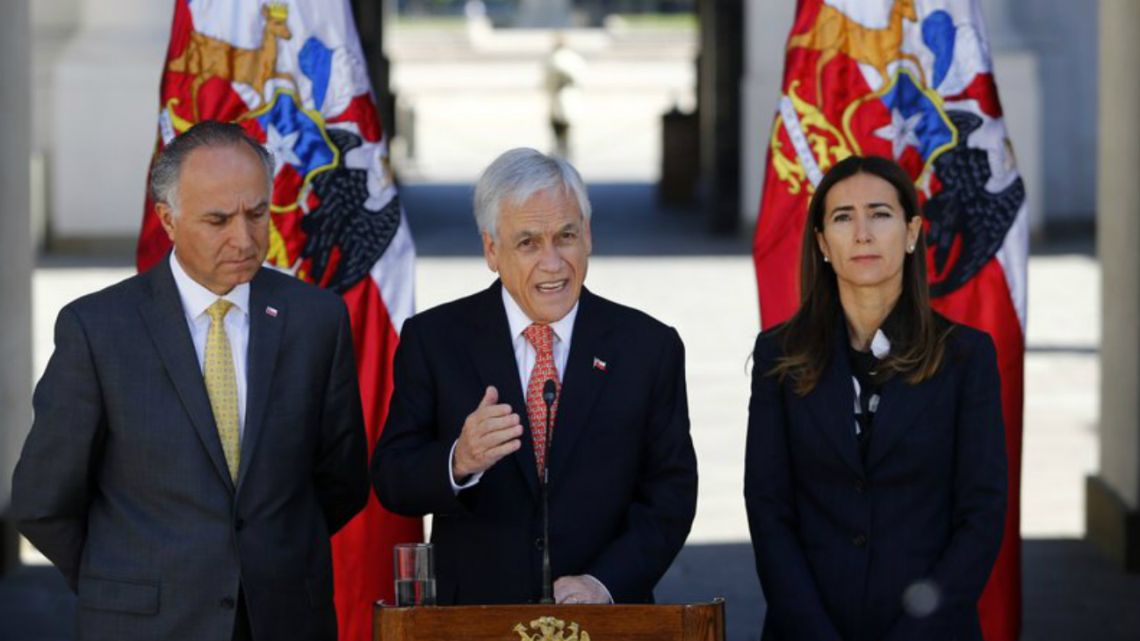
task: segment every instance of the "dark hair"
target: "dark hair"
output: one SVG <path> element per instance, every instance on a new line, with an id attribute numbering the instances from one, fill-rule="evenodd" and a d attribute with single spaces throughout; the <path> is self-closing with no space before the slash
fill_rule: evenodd
<path id="1" fill-rule="evenodd" d="M 890 183 L 895 189 L 907 223 L 921 214 L 914 183 L 904 170 L 892 160 L 878 157 L 851 156 L 835 164 L 817 185 L 810 202 L 802 240 L 800 272 L 800 307 L 781 330 L 783 337 L 783 355 L 769 374 L 778 376 L 781 382 L 790 378 L 796 395 L 804 396 L 813 390 L 833 355 L 836 327 L 843 317 L 836 274 L 825 260 L 815 235 L 824 228 L 827 193 L 839 182 L 860 173 L 873 175 Z M 932 311 L 926 276 L 926 254 L 924 236 L 920 232 L 913 251 L 904 258 L 901 294 L 892 313 L 891 351 L 878 368 L 881 376 L 904 375 L 909 383 L 916 384 L 933 376 L 941 365 L 945 349 L 945 340 L 951 327 Z"/>
<path id="2" fill-rule="evenodd" d="M 274 172 L 274 161 L 271 153 L 263 146 L 255 140 L 238 124 L 206 120 L 196 124 L 175 138 L 158 152 L 152 164 L 150 172 L 150 187 L 152 197 L 155 203 L 166 203 L 176 214 L 178 210 L 178 186 L 181 169 L 186 158 L 193 150 L 203 147 L 220 147 L 244 145 L 253 150 L 265 168 L 270 192 L 272 188 Z"/>

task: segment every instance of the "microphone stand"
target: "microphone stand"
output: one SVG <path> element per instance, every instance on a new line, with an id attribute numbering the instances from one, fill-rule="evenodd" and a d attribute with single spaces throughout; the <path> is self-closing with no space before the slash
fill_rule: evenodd
<path id="1" fill-rule="evenodd" d="M 557 396 L 556 383 L 549 379 L 544 383 L 543 398 L 546 408 L 546 413 L 543 462 L 540 482 L 541 488 L 543 540 L 542 579 L 543 595 L 540 604 L 554 604 L 553 594 L 550 557 L 549 514 L 549 495 L 548 485 L 549 466 L 551 447 L 551 436 L 552 406 Z"/>

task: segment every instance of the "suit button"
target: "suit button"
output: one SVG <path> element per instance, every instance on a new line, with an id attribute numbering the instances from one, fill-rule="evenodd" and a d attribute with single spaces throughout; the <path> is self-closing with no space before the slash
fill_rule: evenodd
<path id="1" fill-rule="evenodd" d="M 865 547 L 867 543 L 867 537 L 864 533 L 859 533 L 852 537 L 852 543 L 857 547 Z"/>
<path id="2" fill-rule="evenodd" d="M 237 532 L 243 529 L 245 524 L 244 520 L 240 518 L 235 520 L 234 527 Z"/>
<path id="3" fill-rule="evenodd" d="M 543 543 L 543 539 L 540 537 L 535 539 L 534 544 L 536 549 L 540 551 L 543 550 L 544 545 Z"/>
<path id="4" fill-rule="evenodd" d="M 857 479 L 854 485 L 854 487 L 857 493 L 861 494 L 865 493 L 866 489 L 866 485 L 864 479 Z"/>
<path id="5" fill-rule="evenodd" d="M 226 596 L 220 600 L 219 604 L 221 608 L 226 609 L 234 609 L 236 604 L 234 597 Z"/>

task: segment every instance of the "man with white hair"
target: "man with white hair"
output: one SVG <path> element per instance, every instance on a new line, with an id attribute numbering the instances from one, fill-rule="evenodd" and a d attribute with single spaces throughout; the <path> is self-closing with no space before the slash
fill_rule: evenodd
<path id="1" fill-rule="evenodd" d="M 435 545 L 439 604 L 524 603 L 539 600 L 544 588 L 543 547 L 547 547 L 556 603 L 651 602 L 652 590 L 683 545 L 695 513 L 697 474 L 688 421 L 683 345 L 676 331 L 644 314 L 596 296 L 583 287 L 591 247 L 590 206 L 580 175 L 568 162 L 527 148 L 502 153 L 483 173 L 475 189 L 474 208 L 488 266 L 500 278 L 486 290 L 417 315 L 405 323 L 395 361 L 395 386 L 387 423 L 372 463 L 373 481 L 382 503 L 390 510 L 407 515 L 433 514 L 432 539 Z M 544 535 L 543 493 L 549 496 L 549 539 Z"/>

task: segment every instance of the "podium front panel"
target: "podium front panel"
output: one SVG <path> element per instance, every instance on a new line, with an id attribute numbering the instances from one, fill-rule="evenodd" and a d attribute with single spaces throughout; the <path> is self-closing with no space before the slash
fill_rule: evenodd
<path id="1" fill-rule="evenodd" d="M 390 607 L 377 603 L 374 612 L 374 641 L 707 641 L 724 641 L 724 601 L 718 598 L 713 603 L 681 605 L 539 605 Z"/>

